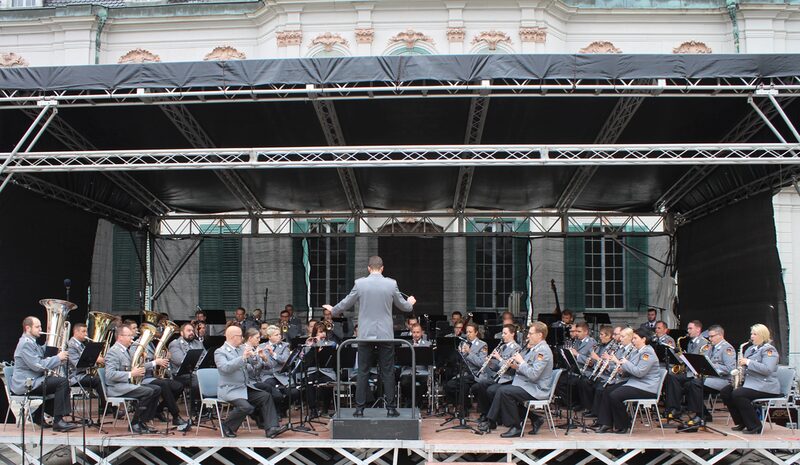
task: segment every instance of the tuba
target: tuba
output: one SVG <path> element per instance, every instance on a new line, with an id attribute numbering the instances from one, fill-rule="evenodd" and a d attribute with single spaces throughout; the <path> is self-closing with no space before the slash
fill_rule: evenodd
<path id="1" fill-rule="evenodd" d="M 141 335 L 137 342 L 138 344 L 131 360 L 131 370 L 143 366 L 147 360 L 147 348 L 155 336 L 158 329 L 153 325 L 149 323 L 143 323 L 140 327 L 141 331 Z M 136 384 L 140 384 L 143 378 L 132 378 L 131 383 Z"/>
<path id="2" fill-rule="evenodd" d="M 155 328 L 157 328 L 160 316 L 161 315 L 157 312 L 146 310 L 142 310 L 142 325 L 146 324 L 150 324 Z"/>
<path id="3" fill-rule="evenodd" d="M 97 311 L 92 311 L 88 313 L 87 323 L 88 337 L 92 342 L 100 343 L 104 345 L 100 355 L 103 359 L 111 345 L 114 335 L 112 326 L 115 316 L 111 314 Z M 102 367 L 102 364 L 97 365 Z"/>
<path id="4" fill-rule="evenodd" d="M 68 342 L 70 337 L 71 325 L 68 319 L 69 312 L 77 308 L 76 304 L 67 301 L 56 299 L 43 299 L 38 302 L 46 308 L 47 324 L 47 328 L 45 345 L 58 348 L 61 351 L 66 351 Z M 54 375 L 61 376 L 64 374 L 55 372 Z"/>
<path id="5" fill-rule="evenodd" d="M 171 321 L 165 321 L 162 325 L 159 341 L 155 349 L 153 358 L 167 358 L 168 349 L 167 345 L 172 335 L 179 331 L 177 324 Z M 155 377 L 160 378 L 166 377 L 167 367 L 155 366 L 154 371 Z"/>

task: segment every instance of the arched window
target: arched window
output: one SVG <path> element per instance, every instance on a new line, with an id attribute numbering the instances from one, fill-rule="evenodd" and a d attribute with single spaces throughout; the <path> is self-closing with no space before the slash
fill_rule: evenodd
<path id="1" fill-rule="evenodd" d="M 412 46 L 414 47 L 409 48 L 402 44 L 393 47 L 387 50 L 386 55 L 397 56 L 409 56 L 430 55 L 434 54 L 435 51 L 424 45 L 419 43 Z"/>

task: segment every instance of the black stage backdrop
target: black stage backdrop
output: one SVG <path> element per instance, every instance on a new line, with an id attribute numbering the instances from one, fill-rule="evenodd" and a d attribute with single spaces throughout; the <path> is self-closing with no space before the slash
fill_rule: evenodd
<path id="1" fill-rule="evenodd" d="M 0 327 L 0 361 L 13 361 L 13 352 L 21 333 L 21 320 L 28 315 L 38 316 L 46 326 L 45 310 L 37 301 L 44 298 L 65 299 L 64 278 L 71 278 L 70 300 L 79 307 L 69 315 L 72 322 L 86 322 L 87 288 L 89 284 L 97 219 L 94 215 L 8 184 L 0 196 L 0 217 L 3 225 L 0 229 L 0 311 L 3 323 Z M 0 396 L 0 412 L 5 412 L 7 403 L 5 396 Z"/>
<path id="2" fill-rule="evenodd" d="M 726 331 L 726 339 L 736 347 L 749 339 L 749 327 L 756 323 L 765 324 L 770 330 L 776 347 L 782 356 L 781 363 L 786 363 L 788 354 L 788 330 L 784 283 L 777 249 L 771 192 L 738 203 L 678 229 L 677 237 L 678 249 L 677 259 L 681 324 L 681 335 L 689 321 L 697 319 L 706 327 L 715 323 L 721 324 Z"/>

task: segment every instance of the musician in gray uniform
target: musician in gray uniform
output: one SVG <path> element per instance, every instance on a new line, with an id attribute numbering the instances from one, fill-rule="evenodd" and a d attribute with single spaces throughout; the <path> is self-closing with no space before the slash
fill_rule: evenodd
<path id="1" fill-rule="evenodd" d="M 461 375 L 457 374 L 446 382 L 444 387 L 447 400 L 456 407 L 465 406 L 465 416 L 469 410 L 470 405 L 468 397 L 471 387 L 478 381 L 474 378 L 473 373 L 477 373 L 483 365 L 489 355 L 487 343 L 480 339 L 479 326 L 473 322 L 469 322 L 466 326 L 466 341 L 458 340 L 458 351 L 463 359 L 464 369 Z M 464 398 L 459 400 L 458 396 L 460 391 L 461 376 L 465 379 L 463 380 L 465 387 L 463 393 Z"/>
<path id="2" fill-rule="evenodd" d="M 154 341 L 150 341 L 145 351 L 147 361 L 144 366 L 145 368 L 145 374 L 141 384 L 144 385 L 154 385 L 160 387 L 160 395 L 162 400 L 158 405 L 156 409 L 156 418 L 163 422 L 167 422 L 168 418 L 164 415 L 164 408 L 172 415 L 172 423 L 179 431 L 183 431 L 190 427 L 188 422 L 180 417 L 177 399 L 181 396 L 184 386 L 178 381 L 165 377 L 156 376 L 155 370 L 157 367 L 166 368 L 170 365 L 169 359 L 165 358 L 155 358 L 155 351 L 156 345 Z M 139 342 L 134 340 L 132 346 L 134 353 Z"/>
<path id="3" fill-rule="evenodd" d="M 323 317 L 321 321 L 325 325 L 326 329 L 327 338 L 332 341 L 339 343 L 344 339 L 344 331 L 341 323 L 334 321 L 333 320 L 332 312 L 327 309 L 323 309 Z"/>
<path id="4" fill-rule="evenodd" d="M 617 343 L 616 349 L 609 354 L 603 354 L 604 363 L 601 367 L 595 382 L 595 390 L 592 407 L 593 417 L 598 418 L 602 405 L 609 402 L 607 397 L 610 392 L 624 383 L 627 379 L 627 373 L 621 370 L 617 370 L 617 361 L 628 357 L 636 349 L 632 342 L 634 334 L 634 330 L 630 328 L 615 327 L 614 332 Z M 590 427 L 601 427 L 599 418 Z"/>
<path id="5" fill-rule="evenodd" d="M 72 331 L 73 335 L 68 342 L 70 386 L 81 386 L 86 392 L 95 391 L 99 400 L 99 408 L 101 413 L 105 406 L 106 400 L 99 377 L 89 374 L 86 368 L 77 368 L 77 365 L 84 351 L 87 338 L 87 326 L 83 323 L 75 323 L 72 327 Z M 105 362 L 101 354 L 95 362 L 99 364 Z"/>
<path id="6" fill-rule="evenodd" d="M 688 372 L 677 375 L 669 372 L 666 378 L 664 387 L 665 391 L 665 418 L 679 420 L 683 409 L 684 399 L 689 391 L 689 386 L 694 376 Z M 698 320 L 693 320 L 687 324 L 687 333 L 689 338 L 686 353 L 697 354 L 706 353 L 711 347 L 709 341 L 702 336 L 702 323 Z"/>
<path id="7" fill-rule="evenodd" d="M 655 327 L 657 323 L 657 310 L 654 308 L 649 308 L 647 311 L 647 320 L 639 326 L 641 327 L 639 328 L 647 330 L 651 334 L 655 332 Z"/>
<path id="8" fill-rule="evenodd" d="M 404 407 L 411 408 L 411 393 L 412 371 L 410 366 L 406 366 L 401 369 L 399 380 L 402 398 L 404 401 Z M 420 400 L 426 391 L 428 378 L 430 375 L 429 366 L 416 365 L 415 378 L 416 385 L 415 394 L 417 399 L 416 405 L 420 405 Z M 411 342 L 414 347 L 430 347 L 431 343 L 423 337 L 424 333 L 420 324 L 414 323 L 410 329 Z"/>
<path id="9" fill-rule="evenodd" d="M 548 330 L 547 325 L 535 320 L 531 325 L 528 334 L 528 351 L 515 354 L 511 366 L 516 371 L 512 383 L 501 386 L 496 392 L 487 415 L 487 421 L 479 424 L 480 431 L 488 432 L 498 425 L 507 425 L 510 429 L 500 435 L 505 438 L 515 437 L 521 434 L 521 424 L 520 407 L 526 401 L 536 399 L 540 400 L 548 397 L 552 384 L 553 359 L 552 352 L 546 341 Z M 537 434 L 544 420 L 536 414 L 532 414 L 532 423 L 533 427 L 529 434 Z"/>
<path id="10" fill-rule="evenodd" d="M 236 432 L 247 415 L 252 414 L 256 409 L 260 410 L 263 425 L 265 426 L 265 435 L 270 438 L 279 432 L 278 419 L 270 393 L 255 388 L 254 383 L 248 379 L 245 365 L 254 352 L 249 348 L 242 348 L 242 335 L 241 328 L 237 325 L 231 325 L 225 331 L 226 342 L 214 352 L 214 360 L 219 372 L 218 391 L 218 398 L 233 405 L 222 425 L 223 435 L 229 438 L 236 437 Z"/>
<path id="11" fill-rule="evenodd" d="M 509 368 L 498 378 L 498 372 L 502 366 L 522 349 L 516 342 L 516 328 L 514 324 L 508 323 L 503 326 L 502 335 L 502 341 L 490 355 L 484 369 L 480 374 L 477 382 L 471 386 L 470 391 L 477 402 L 478 410 L 480 414 L 479 423 L 486 421 L 488 412 L 495 394 L 500 387 L 513 381 L 514 370 Z"/>
<path id="12" fill-rule="evenodd" d="M 134 334 L 128 325 L 122 325 L 116 331 L 117 339 L 115 344 L 111 347 L 106 355 L 105 364 L 105 376 L 107 395 L 115 397 L 120 396 L 137 398 L 137 407 L 131 422 L 131 431 L 136 434 L 151 433 L 158 433 L 157 429 L 149 427 L 146 423 L 154 418 L 161 391 L 159 386 L 152 384 L 145 384 L 139 385 L 130 383 L 133 379 L 143 377 L 145 373 L 145 366 L 132 368 L 132 356 L 129 350 L 132 344 Z"/>
<path id="13" fill-rule="evenodd" d="M 377 339 L 394 339 L 392 312 L 392 303 L 404 312 L 411 312 L 416 301 L 413 295 L 404 300 L 395 280 L 383 276 L 383 262 L 380 256 L 371 256 L 368 262 L 369 276 L 357 279 L 351 292 L 335 306 L 323 305 L 323 307 L 331 310 L 333 315 L 337 316 L 358 302 L 359 306 L 358 322 L 360 329 L 359 340 Z M 388 416 L 400 416 L 395 404 L 394 355 L 394 343 L 375 343 L 359 342 L 357 349 L 359 364 L 357 380 L 356 405 L 354 416 L 363 416 L 367 396 L 369 371 L 376 349 L 385 395 Z"/>
<path id="14" fill-rule="evenodd" d="M 602 403 L 598 415 L 598 420 L 601 426 L 596 432 L 603 433 L 611 431 L 621 434 L 627 434 L 631 426 L 631 422 L 624 400 L 638 398 L 655 398 L 658 392 L 662 373 L 655 351 L 649 344 L 650 333 L 644 329 L 640 328 L 635 330 L 631 340 L 635 349 L 625 358 L 618 360 L 614 360 L 620 371 L 629 375 L 624 383 L 606 388 L 608 392 L 603 397 L 608 400 Z"/>
<path id="15" fill-rule="evenodd" d="M 576 385 L 579 401 L 581 406 L 585 411 L 584 416 L 591 418 L 596 418 L 593 408 L 593 404 L 595 391 L 595 384 L 592 376 L 596 371 L 600 377 L 599 372 L 603 361 L 602 356 L 608 352 L 615 350 L 616 344 L 612 344 L 613 338 L 613 328 L 610 326 L 600 326 L 599 333 L 600 341 L 589 354 L 588 359 L 588 364 L 585 360 L 582 366 L 582 375 L 578 380 Z"/>
<path id="16" fill-rule="evenodd" d="M 288 375 L 281 372 L 290 355 L 289 343 L 282 342 L 282 334 L 280 328 L 271 324 L 266 330 L 268 340 L 258 346 L 259 352 L 263 365 L 259 382 L 256 386 L 270 393 L 279 412 L 283 412 L 287 407 L 285 403 L 289 381 Z"/>
<path id="17" fill-rule="evenodd" d="M 665 345 L 673 349 L 677 348 L 676 347 L 675 341 L 668 333 L 669 330 L 665 321 L 657 321 L 655 328 L 655 340 L 660 344 Z"/>
<path id="18" fill-rule="evenodd" d="M 333 387 L 332 383 L 336 380 L 336 373 L 334 368 L 311 366 L 305 370 L 306 378 L 306 393 L 311 417 L 328 414 L 333 396 Z M 311 332 L 312 336 L 307 339 L 306 344 L 306 350 L 315 350 L 320 351 L 325 347 L 331 347 L 335 348 L 338 345 L 333 341 L 327 338 L 327 332 L 323 322 L 316 322 Z M 319 407 L 317 403 L 319 400 Z"/>
<path id="19" fill-rule="evenodd" d="M 193 400 L 199 398 L 198 384 L 195 372 L 178 376 L 177 375 L 183 363 L 187 353 L 191 350 L 204 350 L 203 343 L 196 338 L 194 327 L 190 322 L 182 324 L 179 337 L 170 342 L 168 346 L 170 369 L 173 379 L 182 384 L 186 388 L 191 388 L 190 404 L 193 404 Z"/>
<path id="20" fill-rule="evenodd" d="M 54 416 L 53 430 L 57 432 L 65 432 L 74 429 L 77 425 L 68 423 L 63 420 L 63 416 L 71 414 L 69 381 L 62 376 L 53 375 L 47 376 L 49 371 L 58 369 L 68 358 L 68 351 L 60 351 L 57 355 L 45 358 L 45 348 L 37 344 L 36 340 L 41 334 L 41 321 L 37 318 L 29 316 L 22 321 L 23 333 L 19 340 L 14 353 L 14 369 L 9 388 L 13 394 L 23 396 L 27 393 L 31 395 L 53 395 L 53 399 L 45 402 L 44 411 Z M 42 415 L 40 410 L 37 415 Z"/>
<path id="21" fill-rule="evenodd" d="M 704 393 L 717 393 L 731 383 L 730 372 L 736 368 L 736 353 L 734 347 L 724 339 L 724 329 L 718 325 L 713 325 L 707 329 L 710 342 L 710 348 L 706 354 L 712 365 L 723 376 L 716 377 L 708 376 L 702 382 L 697 378 L 693 378 L 688 387 L 688 391 L 686 395 L 687 405 L 691 419 L 687 422 L 687 426 L 701 426 L 706 422 L 711 421 L 710 415 L 704 407 Z"/>
<path id="22" fill-rule="evenodd" d="M 745 352 L 743 357 L 739 359 L 738 368 L 743 371 L 742 375 L 744 380 L 742 387 L 734 389 L 732 385 L 725 386 L 720 392 L 720 396 L 727 407 L 735 424 L 733 431 L 742 431 L 746 434 L 760 434 L 763 426 L 756 416 L 755 409 L 752 403 L 752 399 L 777 397 L 781 395 L 777 373 L 779 358 L 778 351 L 771 343 L 770 332 L 768 328 L 762 324 L 756 324 L 751 327 L 750 339 L 752 344 Z"/>

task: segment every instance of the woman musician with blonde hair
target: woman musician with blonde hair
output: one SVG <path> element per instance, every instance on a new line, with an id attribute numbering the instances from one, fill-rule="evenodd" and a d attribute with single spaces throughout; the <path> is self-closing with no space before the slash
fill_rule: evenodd
<path id="1" fill-rule="evenodd" d="M 720 396 L 727 407 L 735 425 L 732 429 L 736 431 L 742 431 L 746 434 L 760 434 L 763 426 L 756 415 L 752 400 L 760 398 L 780 397 L 780 386 L 777 376 L 779 357 L 777 350 L 771 343 L 770 332 L 764 324 L 756 324 L 750 327 L 750 340 L 752 344 L 738 361 L 738 367 L 744 379 L 743 387 L 735 388 L 729 385 L 720 390 Z"/>

